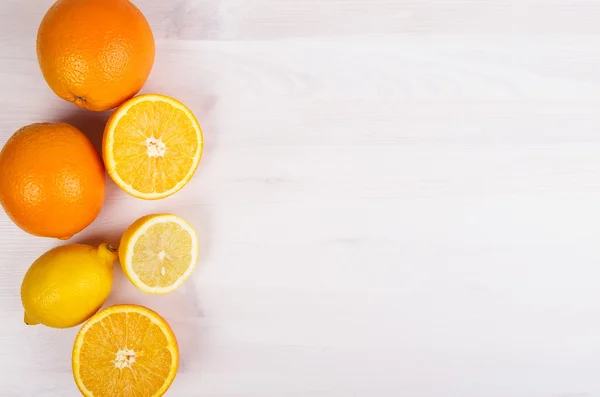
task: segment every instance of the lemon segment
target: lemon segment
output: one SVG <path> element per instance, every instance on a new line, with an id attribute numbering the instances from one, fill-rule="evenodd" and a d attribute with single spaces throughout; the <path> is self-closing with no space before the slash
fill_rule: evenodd
<path id="1" fill-rule="evenodd" d="M 123 272 L 135 286 L 144 292 L 154 294 L 165 294 L 175 291 L 190 277 L 196 266 L 198 259 L 199 246 L 197 234 L 189 223 L 177 216 L 168 214 L 152 215 L 141 218 L 127 229 L 122 238 L 119 250 L 119 256 Z"/>

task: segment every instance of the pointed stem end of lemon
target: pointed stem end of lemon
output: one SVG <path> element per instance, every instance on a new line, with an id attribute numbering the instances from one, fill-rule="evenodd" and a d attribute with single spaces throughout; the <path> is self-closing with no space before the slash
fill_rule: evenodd
<path id="1" fill-rule="evenodd" d="M 117 249 L 112 245 L 108 243 L 102 243 L 98 248 L 98 254 L 103 257 L 107 259 L 111 266 L 118 258 Z"/>
<path id="2" fill-rule="evenodd" d="M 24 315 L 24 321 L 26 325 L 31 326 L 37 325 L 41 323 L 37 322 L 39 321 L 33 320 L 31 317 L 30 318 L 26 312 Z"/>

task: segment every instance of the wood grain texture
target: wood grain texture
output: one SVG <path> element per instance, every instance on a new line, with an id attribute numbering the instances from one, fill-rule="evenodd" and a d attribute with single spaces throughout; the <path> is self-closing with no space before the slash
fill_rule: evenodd
<path id="1" fill-rule="evenodd" d="M 97 221 L 73 242 L 117 241 L 122 231 L 140 215 L 170 211 L 191 220 L 202 239 L 201 269 L 181 291 L 164 298 L 139 294 L 119 273 L 110 303 L 142 303 L 157 310 L 171 322 L 182 346 L 182 367 L 168 397 L 397 397 L 600 397 L 598 376 L 600 277 L 598 239 L 600 219 L 600 3 L 590 0 L 138 0 L 157 37 L 156 66 L 144 91 L 171 94 L 191 106 L 206 131 L 206 155 L 192 183 L 176 196 L 159 202 L 139 202 L 109 184 L 106 206 Z M 26 236 L 1 213 L 0 222 L 0 304 L 4 319 L 0 334 L 0 383 L 3 396 L 78 396 L 70 372 L 70 350 L 76 330 L 58 331 L 23 326 L 18 286 L 29 263 L 59 242 Z M 33 121 L 71 121 L 98 143 L 108 114 L 88 113 L 56 98 L 44 84 L 35 59 L 35 32 L 51 0 L 4 0 L 0 5 L 0 145 L 18 128 Z"/>

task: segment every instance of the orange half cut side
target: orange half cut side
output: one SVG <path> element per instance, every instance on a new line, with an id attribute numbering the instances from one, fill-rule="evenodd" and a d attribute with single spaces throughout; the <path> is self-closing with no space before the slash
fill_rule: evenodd
<path id="1" fill-rule="evenodd" d="M 105 129 L 103 144 L 103 155 L 107 171 L 116 184 L 128 193 L 138 198 L 152 200 L 165 198 L 179 191 L 190 181 L 198 166 L 202 156 L 203 146 L 203 136 L 201 128 L 195 116 L 184 104 L 172 98 L 161 95 L 151 94 L 136 97 L 126 102 L 113 113 Z"/>
<path id="2" fill-rule="evenodd" d="M 75 381 L 82 394 L 87 397 L 158 397 L 163 395 L 173 382 L 178 369 L 179 353 L 175 335 L 165 320 L 156 313 L 144 307 L 133 305 L 120 305 L 108 308 L 98 313 L 85 323 L 77 335 L 73 349 L 72 366 Z"/>

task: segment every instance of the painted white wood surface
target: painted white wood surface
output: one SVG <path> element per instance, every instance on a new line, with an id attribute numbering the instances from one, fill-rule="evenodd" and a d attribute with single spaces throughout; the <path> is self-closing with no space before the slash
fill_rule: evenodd
<path id="1" fill-rule="evenodd" d="M 157 310 L 171 322 L 181 343 L 181 369 L 168 397 L 596 397 L 600 391 L 600 2 L 587 0 L 138 0 L 158 39 L 156 66 L 144 91 L 164 93 L 180 98 L 195 111 L 205 131 L 207 147 L 199 172 L 184 191 L 162 202 L 142 202 L 127 196 L 110 183 L 106 205 L 99 219 L 74 242 L 117 241 L 123 229 L 142 214 L 171 211 L 190 220 L 202 237 L 201 271 L 178 294 L 157 298 L 142 295 L 119 274 L 110 303 L 142 303 Z M 0 388 L 0 396 L 78 396 L 70 371 L 70 351 L 76 330 L 59 331 L 23 325 L 19 294 L 21 279 L 30 262 L 59 242 L 31 237 L 20 231 L 0 213 Z M 43 82 L 35 57 L 36 27 L 52 0 L 1 0 L 0 15 L 0 145 L 20 126 L 36 121 L 69 120 L 98 141 L 107 115 L 88 113 L 56 98 Z"/>

